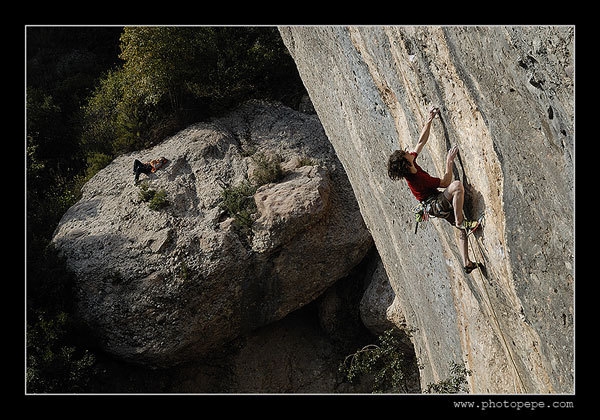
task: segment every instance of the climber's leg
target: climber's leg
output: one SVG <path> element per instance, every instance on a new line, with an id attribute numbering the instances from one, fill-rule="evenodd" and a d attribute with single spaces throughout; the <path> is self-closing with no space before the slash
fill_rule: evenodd
<path id="1" fill-rule="evenodd" d="M 469 266 L 472 265 L 472 261 L 469 259 L 468 246 L 467 232 L 464 230 L 459 230 L 458 235 L 459 233 L 458 242 L 458 246 L 462 259 L 464 268 Z"/>
<path id="2" fill-rule="evenodd" d="M 475 269 L 483 267 L 482 263 L 476 262 L 471 261 L 469 257 L 468 248 L 468 237 L 467 239 L 468 234 L 466 230 L 461 229 L 459 232 L 459 248 L 461 255 L 463 263 L 463 267 L 466 274 L 468 274 Z"/>
<path id="3" fill-rule="evenodd" d="M 464 202 L 464 186 L 460 181 L 456 180 L 449 185 L 444 192 L 444 196 L 452 203 L 454 214 L 454 222 L 456 227 L 461 226 L 464 220 L 463 208 Z M 463 229 L 459 229 L 458 238 L 458 247 L 462 260 L 464 269 L 467 274 L 480 265 L 470 260 L 468 249 L 468 237 L 467 239 L 468 230 Z"/>
<path id="4" fill-rule="evenodd" d="M 451 202 L 454 209 L 455 222 L 456 226 L 460 226 L 462 224 L 464 216 L 463 214 L 464 194 L 464 189 L 463 185 L 461 181 L 455 180 L 445 189 L 444 194 L 447 199 Z"/>

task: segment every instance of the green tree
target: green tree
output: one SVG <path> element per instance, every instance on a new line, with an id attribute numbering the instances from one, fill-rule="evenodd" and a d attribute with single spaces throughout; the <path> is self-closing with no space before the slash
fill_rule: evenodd
<path id="1" fill-rule="evenodd" d="M 171 112 L 176 112 L 181 108 L 184 95 L 189 88 L 202 80 L 217 52 L 214 43 L 214 28 L 206 27 L 191 28 L 187 27 L 126 27 L 121 37 L 121 57 L 124 61 L 123 69 L 128 89 L 124 93 L 124 101 L 140 102 L 146 105 L 157 106 L 162 103 L 168 106 Z"/>
<path id="2" fill-rule="evenodd" d="M 414 354 L 408 351 L 402 340 L 402 334 L 391 328 L 378 337 L 377 344 L 370 344 L 347 356 L 340 365 L 339 369 L 350 383 L 366 378 L 371 380 L 373 384 L 373 392 L 377 393 L 386 392 L 405 393 L 409 391 L 409 384 L 412 379 L 411 374 L 415 361 Z"/>
<path id="3" fill-rule="evenodd" d="M 51 245 L 43 247 L 43 241 L 38 239 L 32 245 L 34 252 L 28 254 L 26 351 L 27 355 L 26 381 L 27 391 L 32 393 L 63 392 L 81 392 L 85 390 L 89 381 L 96 371 L 94 355 L 82 345 L 82 340 L 85 336 L 73 317 L 73 302 L 72 295 L 73 275 L 66 268 L 64 262 L 59 256 L 55 248 Z"/>
<path id="4" fill-rule="evenodd" d="M 80 108 L 85 103 L 97 77 L 118 59 L 116 54 L 112 54 L 119 28 L 28 27 L 26 33 L 27 52 L 26 111 L 26 188 L 27 238 L 26 247 L 27 276 L 26 280 L 27 296 L 27 374 L 27 392 L 74 392 L 84 388 L 94 358 L 80 344 L 80 337 L 72 319 L 72 278 L 50 244 L 52 234 L 60 218 L 78 196 L 79 179 L 86 166 L 86 156 L 80 144 L 81 124 Z"/>
<path id="5" fill-rule="evenodd" d="M 305 91 L 294 64 L 275 27 L 125 27 L 120 39 L 122 66 L 106 74 L 85 108 L 85 129 L 82 141 L 90 147 L 90 152 L 114 155 L 150 146 L 190 124 L 221 113 L 250 98 L 275 99 L 295 107 Z"/>

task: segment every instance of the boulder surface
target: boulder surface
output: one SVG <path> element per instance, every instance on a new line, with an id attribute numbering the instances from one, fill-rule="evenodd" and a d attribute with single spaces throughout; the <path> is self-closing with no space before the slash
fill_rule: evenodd
<path id="1" fill-rule="evenodd" d="M 118 157 L 85 184 L 80 201 L 66 212 L 55 231 L 53 242 L 75 274 L 78 311 L 105 350 L 124 360 L 152 366 L 165 367 L 201 358 L 231 340 L 277 320 L 312 301 L 339 279 L 345 277 L 364 257 L 373 243 L 347 178 L 316 115 L 303 114 L 281 105 L 253 101 L 243 105 L 233 113 L 212 122 L 195 124 L 149 149 Z M 163 156 L 169 160 L 166 166 L 148 175 L 141 174 L 136 186 L 132 172 L 134 158 L 145 162 Z M 226 196 L 235 204 L 224 205 Z"/>

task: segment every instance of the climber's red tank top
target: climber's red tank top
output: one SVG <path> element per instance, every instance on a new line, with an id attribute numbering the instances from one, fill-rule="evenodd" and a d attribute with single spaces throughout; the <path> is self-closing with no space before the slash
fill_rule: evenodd
<path id="1" fill-rule="evenodd" d="M 415 157 L 413 164 L 417 171 L 416 173 L 406 175 L 405 178 L 411 191 L 418 201 L 422 201 L 434 194 L 438 194 L 439 192 L 438 188 L 442 179 L 436 177 L 432 177 L 419 166 L 416 161 L 418 154 L 414 152 L 409 153 Z"/>

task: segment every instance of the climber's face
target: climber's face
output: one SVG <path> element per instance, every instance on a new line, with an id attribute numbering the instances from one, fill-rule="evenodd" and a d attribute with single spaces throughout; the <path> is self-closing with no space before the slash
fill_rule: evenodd
<path id="1" fill-rule="evenodd" d="M 411 154 L 407 151 L 405 151 L 404 157 L 410 164 L 410 166 L 412 166 L 414 159 L 414 155 Z"/>

